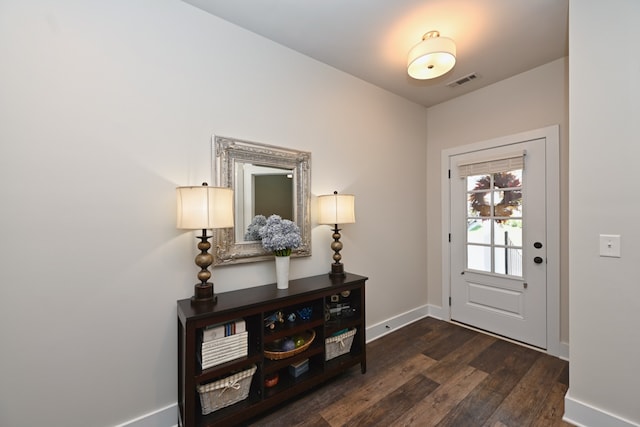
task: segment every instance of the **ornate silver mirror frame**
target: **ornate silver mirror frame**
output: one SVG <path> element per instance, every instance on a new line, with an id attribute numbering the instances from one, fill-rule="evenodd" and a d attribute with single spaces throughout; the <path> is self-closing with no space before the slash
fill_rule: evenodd
<path id="1" fill-rule="evenodd" d="M 243 200 L 247 197 L 243 193 L 243 186 L 238 184 L 238 174 L 245 164 L 265 168 L 274 168 L 288 171 L 293 177 L 293 220 L 300 228 L 302 242 L 301 246 L 292 252 L 292 257 L 311 256 L 310 193 L 311 153 L 215 135 L 212 142 L 213 148 L 213 173 L 217 186 L 233 188 L 234 192 L 234 211 L 236 227 L 245 228 L 246 224 L 242 219 L 238 220 L 238 212 L 244 212 Z M 225 265 L 260 261 L 272 259 L 274 255 L 263 248 L 260 241 L 241 241 L 242 233 L 235 229 L 213 229 L 215 250 L 214 265 Z"/>

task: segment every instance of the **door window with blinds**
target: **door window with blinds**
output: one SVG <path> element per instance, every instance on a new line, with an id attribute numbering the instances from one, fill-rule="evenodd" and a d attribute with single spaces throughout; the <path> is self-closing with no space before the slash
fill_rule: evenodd
<path id="1" fill-rule="evenodd" d="M 523 277 L 522 263 L 523 247 L 522 241 L 523 233 L 523 188 L 522 183 L 524 163 L 524 151 L 495 158 L 458 164 L 459 177 L 466 180 L 466 197 L 467 201 L 466 218 L 466 269 L 482 272 L 517 277 Z"/>

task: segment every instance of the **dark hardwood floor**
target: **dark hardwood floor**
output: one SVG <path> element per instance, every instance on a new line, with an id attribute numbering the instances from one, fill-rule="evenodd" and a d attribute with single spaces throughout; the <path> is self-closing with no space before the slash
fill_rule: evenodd
<path id="1" fill-rule="evenodd" d="M 489 426 L 493 427 L 558 426 L 571 426 L 561 420 L 564 408 L 564 396 L 568 387 L 568 362 L 543 353 L 433 318 L 426 318 L 370 343 L 367 347 L 367 374 L 361 375 L 359 365 L 335 379 L 301 396 L 295 401 L 280 407 L 261 418 L 251 422 L 249 426 L 306 426 L 310 427 L 363 426 Z"/>

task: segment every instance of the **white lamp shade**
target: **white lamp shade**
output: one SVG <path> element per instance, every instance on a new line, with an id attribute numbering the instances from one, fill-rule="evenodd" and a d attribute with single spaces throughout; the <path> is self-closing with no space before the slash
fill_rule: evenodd
<path id="1" fill-rule="evenodd" d="M 408 57 L 408 74 L 415 79 L 429 79 L 438 77 L 448 72 L 454 67 L 456 60 L 456 47 L 455 43 L 452 39 L 435 35 L 429 36 L 425 35 L 423 41 L 414 46 L 410 51 Z"/>
<path id="2" fill-rule="evenodd" d="M 234 226 L 233 211 L 233 190 L 229 188 L 215 187 L 204 186 L 196 186 L 180 187 L 176 188 L 177 196 L 177 228 L 182 229 L 207 229 L 228 228 Z"/>
<path id="3" fill-rule="evenodd" d="M 318 196 L 318 223 L 331 225 L 355 223 L 355 196 L 348 194 L 331 194 L 331 195 Z"/>

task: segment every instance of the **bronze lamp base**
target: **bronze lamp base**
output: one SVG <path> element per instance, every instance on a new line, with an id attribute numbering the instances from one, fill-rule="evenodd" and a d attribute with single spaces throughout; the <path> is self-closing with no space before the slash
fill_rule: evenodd
<path id="1" fill-rule="evenodd" d="M 217 297 L 213 291 L 213 283 L 208 282 L 203 284 L 201 283 L 194 285 L 194 296 L 192 296 L 191 301 L 194 303 L 213 303 L 217 302 Z"/>

